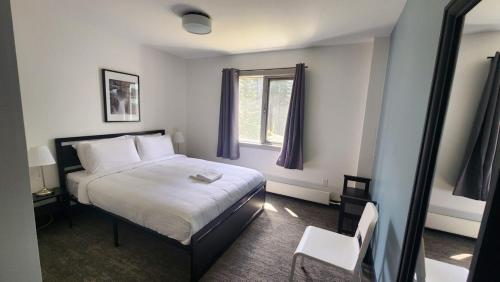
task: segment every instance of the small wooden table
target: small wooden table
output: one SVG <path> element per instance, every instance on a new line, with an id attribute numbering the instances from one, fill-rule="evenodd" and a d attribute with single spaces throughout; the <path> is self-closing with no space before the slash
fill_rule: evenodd
<path id="1" fill-rule="evenodd" d="M 354 235 L 355 232 L 362 213 L 367 202 L 371 202 L 370 196 L 365 194 L 357 189 L 350 188 L 341 195 L 341 203 L 339 217 L 338 233 L 350 235 Z"/>
<path id="2" fill-rule="evenodd" d="M 341 196 L 341 202 L 338 225 L 338 233 L 350 235 L 354 235 L 355 232 L 362 213 L 367 202 L 371 202 L 369 190 L 371 179 L 356 176 L 344 175 L 344 180 L 343 191 Z M 357 183 L 361 183 L 365 186 L 361 188 L 349 187 L 349 181 Z"/>
<path id="3" fill-rule="evenodd" d="M 49 206 L 52 202 L 46 200 L 55 199 L 56 206 L 58 209 L 62 209 L 69 222 L 69 226 L 72 227 L 72 218 L 70 209 L 70 205 L 69 196 L 67 192 L 62 191 L 59 187 L 49 189 L 54 192 L 51 195 L 39 196 L 34 193 L 32 195 L 32 199 L 34 204 L 39 203 L 34 209 L 42 209 Z M 48 213 L 52 216 L 53 209 L 48 207 Z M 45 204 L 41 203 L 45 201 L 47 202 Z"/>

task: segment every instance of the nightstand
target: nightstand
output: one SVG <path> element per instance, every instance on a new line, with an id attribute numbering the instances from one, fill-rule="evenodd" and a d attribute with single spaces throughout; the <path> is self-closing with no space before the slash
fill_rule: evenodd
<path id="1" fill-rule="evenodd" d="M 40 211 L 39 213 L 42 215 L 48 214 L 52 218 L 54 211 L 62 211 L 67 219 L 71 228 L 72 226 L 72 218 L 70 208 L 70 201 L 68 193 L 63 191 L 58 187 L 50 189 L 54 192 L 52 194 L 43 196 L 39 196 L 34 193 L 32 195 L 33 204 L 38 203 L 35 207 L 35 211 Z M 37 228 L 39 227 L 37 224 Z M 34 214 L 37 215 L 37 213 Z"/>
<path id="2" fill-rule="evenodd" d="M 371 202 L 371 198 L 369 192 L 369 190 L 371 179 L 356 176 L 344 175 L 344 182 L 343 191 L 341 196 L 341 203 L 338 224 L 338 233 L 350 235 L 354 235 L 355 232 L 362 213 L 367 202 Z M 363 184 L 363 187 L 349 187 L 349 181 Z"/>

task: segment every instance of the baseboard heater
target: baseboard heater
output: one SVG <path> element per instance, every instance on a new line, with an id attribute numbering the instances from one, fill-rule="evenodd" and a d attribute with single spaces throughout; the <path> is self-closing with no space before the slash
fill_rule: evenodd
<path id="1" fill-rule="evenodd" d="M 330 192 L 320 190 L 312 188 L 308 188 L 296 185 L 279 182 L 268 180 L 266 187 L 267 192 L 278 194 L 300 199 L 318 203 L 322 204 L 329 205 L 330 201 Z"/>

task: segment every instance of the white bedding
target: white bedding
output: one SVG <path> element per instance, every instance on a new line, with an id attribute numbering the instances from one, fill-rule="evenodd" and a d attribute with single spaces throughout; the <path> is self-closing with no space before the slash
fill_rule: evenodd
<path id="1" fill-rule="evenodd" d="M 263 175 L 255 170 L 241 167 L 186 157 L 182 155 L 175 155 L 156 161 L 146 161 L 105 172 L 93 174 L 88 174 L 84 172 L 68 174 L 68 187 L 72 194 L 76 195 L 80 203 L 93 205 L 179 241 L 183 244 L 190 244 L 190 237 L 232 205 L 264 180 Z M 188 177 L 193 172 L 208 168 L 217 170 L 223 174 L 222 178 L 210 184 L 194 180 Z M 77 192 L 74 185 L 77 181 Z"/>
<path id="2" fill-rule="evenodd" d="M 84 170 L 80 171 L 79 171 L 66 174 L 66 183 L 67 189 L 70 194 L 76 198 L 78 198 L 78 186 L 80 182 L 84 179 L 89 176 L 89 173 Z"/>

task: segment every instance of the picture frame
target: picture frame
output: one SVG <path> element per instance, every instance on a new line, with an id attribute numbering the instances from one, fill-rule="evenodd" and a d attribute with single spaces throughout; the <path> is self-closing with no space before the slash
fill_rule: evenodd
<path id="1" fill-rule="evenodd" d="M 105 122 L 140 122 L 140 86 L 139 75 L 122 72 L 106 69 L 102 69 L 103 105 L 104 103 L 104 118 Z"/>

